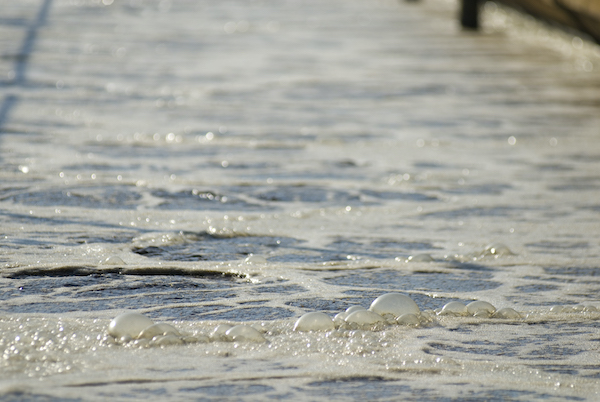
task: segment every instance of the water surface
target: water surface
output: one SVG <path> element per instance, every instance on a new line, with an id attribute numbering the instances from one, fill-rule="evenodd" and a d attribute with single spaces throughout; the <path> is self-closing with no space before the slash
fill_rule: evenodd
<path id="1" fill-rule="evenodd" d="M 442 0 L 414 3 L 390 1 L 149 1 L 28 0 L 3 4 L 0 22 L 0 295 L 0 390 L 3 400 L 264 400 L 268 399 L 337 400 L 595 400 L 600 389 L 598 362 L 600 170 L 600 52 L 597 46 L 552 30 L 489 4 L 485 8 L 483 33 L 462 32 L 456 24 L 456 2 Z M 306 312 L 320 311 L 332 316 L 355 304 L 367 308 L 375 298 L 390 291 L 408 294 L 423 312 L 418 329 L 396 324 L 373 328 L 340 327 L 328 332 L 294 332 L 294 322 Z M 126 310 L 175 326 L 182 336 L 169 344 L 117 341 L 106 333 L 110 320 Z M 520 312 L 519 319 L 443 316 L 434 312 L 448 302 L 481 300 Z M 230 342 L 210 336 L 218 324 L 254 325 L 267 342 Z"/>

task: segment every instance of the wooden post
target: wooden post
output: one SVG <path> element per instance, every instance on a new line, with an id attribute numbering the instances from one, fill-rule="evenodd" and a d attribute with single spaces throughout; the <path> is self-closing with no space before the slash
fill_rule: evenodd
<path id="1" fill-rule="evenodd" d="M 461 18 L 461 24 L 463 28 L 474 29 L 478 29 L 479 25 L 479 0 L 462 0 L 461 11 L 460 20 Z"/>

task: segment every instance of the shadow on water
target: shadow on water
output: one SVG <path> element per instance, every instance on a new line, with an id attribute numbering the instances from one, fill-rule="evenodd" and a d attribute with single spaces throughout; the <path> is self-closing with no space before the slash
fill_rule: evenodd
<path id="1" fill-rule="evenodd" d="M 44 0 L 38 13 L 36 18 L 28 28 L 26 35 L 19 52 L 15 68 L 15 76 L 12 82 L 16 85 L 22 85 L 25 81 L 25 75 L 30 55 L 31 55 L 37 36 L 39 28 L 45 24 L 52 0 Z"/>
<path id="2" fill-rule="evenodd" d="M 44 0 L 35 19 L 27 28 L 27 32 L 19 50 L 15 58 L 14 77 L 3 85 L 19 86 L 24 84 L 26 80 L 26 72 L 30 56 L 33 50 L 37 37 L 39 29 L 45 24 L 48 15 L 52 0 Z M 19 101 L 19 97 L 13 94 L 7 94 L 0 105 L 0 135 L 1 135 L 12 110 Z"/>
<path id="3" fill-rule="evenodd" d="M 8 94 L 4 99 L 0 105 L 0 134 L 2 133 L 4 125 L 8 117 L 11 110 L 17 102 L 18 98 L 12 94 Z"/>

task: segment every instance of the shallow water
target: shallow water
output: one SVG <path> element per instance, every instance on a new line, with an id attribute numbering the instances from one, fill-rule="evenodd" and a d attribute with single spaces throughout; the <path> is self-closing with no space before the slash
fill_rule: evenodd
<path id="1" fill-rule="evenodd" d="M 600 391 L 599 347 L 600 167 L 600 51 L 598 47 L 488 4 L 485 8 L 483 33 L 462 32 L 455 23 L 456 2 L 441 0 L 413 3 L 389 1 L 230 1 L 226 2 L 27 0 L 0 5 L 0 219 L 3 237 L 0 246 L 0 398 L 4 400 L 254 400 L 277 399 L 328 400 L 596 400 Z M 307 312 L 324 312 L 332 318 L 352 305 L 367 308 L 378 296 L 395 291 L 411 296 L 421 310 L 416 327 L 390 317 L 372 325 L 336 321 L 334 331 L 293 331 L 297 319 Z M 116 339 L 107 333 L 110 321 L 127 310 L 173 326 L 179 333 L 150 339 Z M 438 314 L 446 303 L 477 300 L 517 311 L 519 316 Z M 252 326 L 259 337 L 233 340 L 220 324 Z"/>

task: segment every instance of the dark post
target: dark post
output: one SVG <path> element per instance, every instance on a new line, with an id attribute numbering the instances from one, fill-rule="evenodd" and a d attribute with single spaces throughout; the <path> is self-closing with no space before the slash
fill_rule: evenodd
<path id="1" fill-rule="evenodd" d="M 479 9 L 479 0 L 462 0 L 461 15 L 460 15 L 462 27 L 472 29 L 478 29 L 479 23 L 478 19 Z"/>

